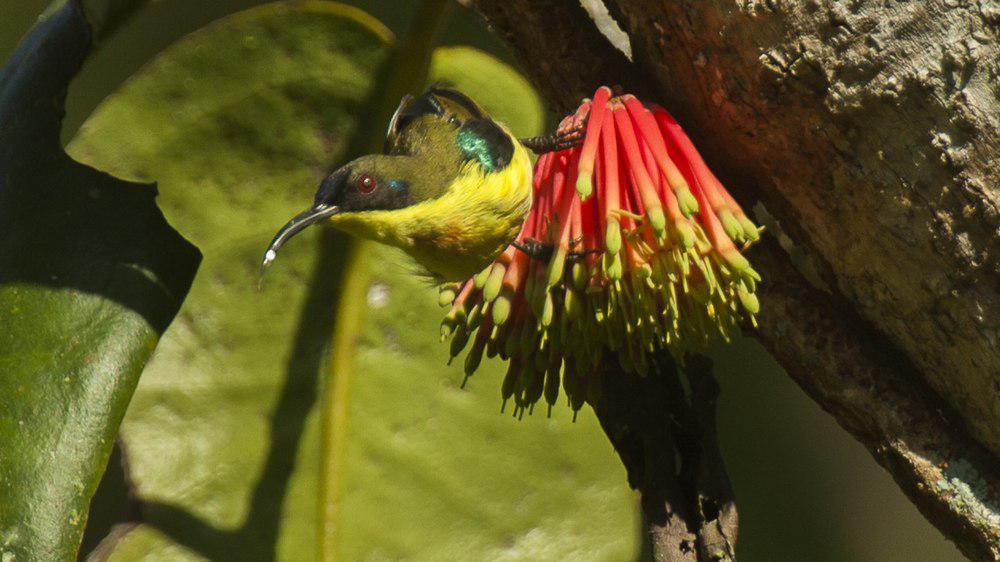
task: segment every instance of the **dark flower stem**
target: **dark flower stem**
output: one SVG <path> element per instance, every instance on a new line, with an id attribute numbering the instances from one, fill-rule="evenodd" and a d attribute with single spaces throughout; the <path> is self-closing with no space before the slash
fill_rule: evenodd
<path id="1" fill-rule="evenodd" d="M 712 374 L 711 360 L 701 355 L 689 355 L 680 370 L 666 353 L 657 358 L 654 371 L 645 377 L 625 371 L 614 360 L 605 362 L 600 373 L 601 391 L 591 404 L 605 432 L 626 468 L 630 486 L 641 493 L 644 551 L 656 561 L 734 561 L 738 522 L 735 500 L 719 451 L 715 416 L 718 386 Z"/>

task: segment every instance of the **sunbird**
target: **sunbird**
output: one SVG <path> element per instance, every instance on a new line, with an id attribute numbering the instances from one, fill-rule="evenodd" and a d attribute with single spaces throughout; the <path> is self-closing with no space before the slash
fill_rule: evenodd
<path id="1" fill-rule="evenodd" d="M 582 141 L 582 131 L 571 131 L 519 140 L 505 125 L 496 121 L 467 96 L 453 89 L 434 87 L 419 97 L 405 96 L 388 123 L 384 153 L 364 155 L 336 169 L 321 182 L 311 207 L 290 220 L 274 237 L 261 263 L 261 272 L 275 259 L 277 251 L 293 236 L 313 224 L 325 222 L 347 233 L 401 248 L 439 282 L 462 281 L 481 271 L 514 240 L 530 207 L 532 192 L 532 164 L 528 150 L 538 153 L 566 149 Z"/>

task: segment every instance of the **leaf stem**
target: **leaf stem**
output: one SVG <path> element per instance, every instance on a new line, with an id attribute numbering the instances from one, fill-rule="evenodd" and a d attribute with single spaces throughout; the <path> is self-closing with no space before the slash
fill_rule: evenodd
<path id="1" fill-rule="evenodd" d="M 340 300 L 340 306 L 335 312 L 335 327 L 330 348 L 329 371 L 321 399 L 321 431 L 318 530 L 318 561 L 335 560 L 337 520 L 343 470 L 348 418 L 351 375 L 357 333 L 361 327 L 365 304 L 365 295 L 370 275 L 367 257 L 371 244 L 364 241 L 352 241 L 349 245 L 349 256 L 345 265 L 349 274 L 345 275 Z"/>
<path id="2" fill-rule="evenodd" d="M 346 447 L 351 375 L 357 335 L 362 323 L 370 274 L 368 257 L 372 244 L 353 239 L 348 248 L 347 272 L 336 316 L 330 351 L 329 372 L 321 400 L 321 441 L 317 530 L 317 561 L 328 562 L 336 559 L 339 511 Z M 431 56 L 441 24 L 450 4 L 449 0 L 425 0 L 417 11 L 403 40 L 396 44 L 373 87 L 367 110 L 363 114 L 349 145 L 348 157 L 352 158 L 362 154 L 381 151 L 384 138 L 384 128 L 402 95 L 415 92 L 425 85 Z"/>

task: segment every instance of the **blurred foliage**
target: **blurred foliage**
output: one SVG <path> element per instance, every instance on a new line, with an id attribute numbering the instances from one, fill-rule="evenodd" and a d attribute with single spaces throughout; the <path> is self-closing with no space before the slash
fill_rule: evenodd
<path id="1" fill-rule="evenodd" d="M 0 444 L 0 557 L 3 561 L 71 559 L 83 534 L 90 499 L 104 471 L 121 421 L 148 356 L 185 297 L 199 260 L 198 252 L 168 225 L 154 203 L 154 187 L 117 180 L 69 159 L 58 142 L 66 87 L 89 50 L 90 28 L 81 13 L 68 3 L 49 10 L 0 72 L 0 253 Z"/>
<path id="2" fill-rule="evenodd" d="M 124 540 L 112 559 L 266 558 L 275 536 L 280 560 L 308 559 L 313 554 L 318 435 L 315 421 L 316 371 L 328 342 L 314 337 L 333 310 L 338 271 L 314 272 L 317 228 L 287 249 L 269 273 L 263 293 L 255 292 L 256 266 L 272 232 L 311 199 L 314 187 L 338 159 L 383 53 L 384 32 L 358 13 L 308 2 L 291 9 L 268 7 L 237 15 L 194 34 L 164 53 L 96 111 L 69 148 L 75 156 L 127 178 L 158 178 L 165 215 L 203 249 L 205 260 L 192 292 L 151 362 L 123 428 L 131 475 L 144 502 L 145 524 Z M 634 548 L 632 507 L 624 476 L 594 420 L 571 425 L 568 410 L 520 424 L 497 413 L 499 364 L 482 371 L 469 391 L 458 390 L 461 367 L 442 368 L 448 352 L 437 340 L 436 292 L 395 252 L 380 247 L 372 256 L 375 279 L 368 295 L 369 316 L 356 351 L 340 551 L 344 560 L 399 558 L 555 560 L 575 552 L 577 559 L 626 560 Z M 434 54 L 429 80 L 462 88 L 522 136 L 541 133 L 545 113 L 538 97 L 519 74 L 485 54 L 466 48 L 445 48 Z M 308 287 L 328 283 L 332 292 L 320 301 L 307 302 Z"/>

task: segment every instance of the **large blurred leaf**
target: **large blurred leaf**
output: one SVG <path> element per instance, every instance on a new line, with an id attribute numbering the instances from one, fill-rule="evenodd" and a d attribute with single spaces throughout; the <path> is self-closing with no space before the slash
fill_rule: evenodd
<path id="1" fill-rule="evenodd" d="M 106 464 L 119 425 L 146 360 L 182 302 L 198 265 L 198 252 L 166 223 L 156 206 L 154 186 L 127 183 L 70 160 L 58 145 L 65 90 L 89 50 L 93 32 L 76 2 L 56 4 L 23 41 L 0 75 L 0 441 L 0 559 L 7 560 L 59 560 L 73 557 L 87 519 L 87 507 Z"/>
<path id="2" fill-rule="evenodd" d="M 132 476 L 145 503 L 144 523 L 117 547 L 113 559 L 262 559 L 276 548 L 280 560 L 309 560 L 314 554 L 319 430 L 314 409 L 317 382 L 341 271 L 316 271 L 317 240 L 335 235 L 317 229 L 298 237 L 269 272 L 264 292 L 254 291 L 259 255 L 276 228 L 309 201 L 320 178 L 335 165 L 384 50 L 385 34 L 357 12 L 323 3 L 298 4 L 247 11 L 192 35 L 162 55 L 94 114 L 71 147 L 73 154 L 133 178 L 159 177 L 165 213 L 205 251 L 205 263 L 188 300 L 147 370 L 123 428 Z M 340 548 L 343 560 L 374 559 L 626 559 L 633 550 L 632 513 L 623 473 L 593 418 L 572 425 L 566 408 L 520 423 L 499 414 L 499 364 L 482 369 L 466 391 L 459 390 L 460 366 L 444 368 L 447 348 L 437 341 L 439 311 L 434 290 L 395 252 L 381 248 L 373 254 L 375 281 L 368 294 L 369 315 L 359 344 L 351 402 Z M 436 53 L 430 79 L 462 87 L 521 135 L 539 134 L 544 117 L 539 98 L 515 72 L 485 54 L 452 47 Z"/>

